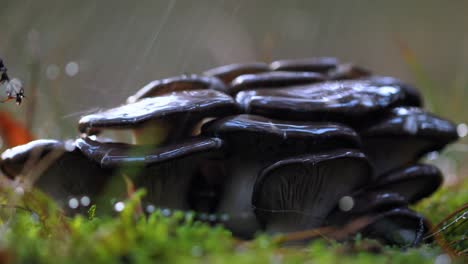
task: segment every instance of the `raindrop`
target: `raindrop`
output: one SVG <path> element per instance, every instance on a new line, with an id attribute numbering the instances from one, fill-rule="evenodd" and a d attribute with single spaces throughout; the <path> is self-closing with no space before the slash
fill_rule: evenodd
<path id="1" fill-rule="evenodd" d="M 46 71 L 46 75 L 47 79 L 52 80 L 54 80 L 58 78 L 60 74 L 60 69 L 57 65 L 53 64 L 51 64 L 47 66 Z"/>
<path id="2" fill-rule="evenodd" d="M 65 71 L 68 76 L 72 77 L 79 73 L 79 66 L 77 62 L 71 61 L 73 62 L 69 62 L 65 67 Z"/>
<path id="3" fill-rule="evenodd" d="M 155 210 L 156 209 L 154 205 L 150 204 L 146 206 L 146 212 L 149 213 L 153 213 Z"/>
<path id="4" fill-rule="evenodd" d="M 196 245 L 194 246 L 193 246 L 191 251 L 192 255 L 192 256 L 197 257 L 199 257 L 203 255 L 203 250 L 200 246 Z"/>
<path id="5" fill-rule="evenodd" d="M 208 220 L 212 222 L 216 221 L 217 219 L 216 215 L 212 214 L 211 213 L 208 217 Z"/>
<path id="6" fill-rule="evenodd" d="M 463 137 L 467 136 L 468 132 L 468 125 L 464 123 L 460 123 L 462 124 L 458 124 L 457 128 L 457 132 L 459 137 Z"/>
<path id="7" fill-rule="evenodd" d="M 220 217 L 221 221 L 228 221 L 229 219 L 229 215 L 227 214 L 222 214 Z"/>
<path id="8" fill-rule="evenodd" d="M 205 221 L 207 219 L 208 215 L 204 213 L 200 213 L 202 214 L 199 214 L 199 219 L 203 221 Z"/>
<path id="9" fill-rule="evenodd" d="M 75 149 L 76 146 L 75 145 L 74 140 L 68 139 L 70 140 L 66 140 L 64 144 L 64 147 L 66 151 L 71 152 Z"/>
<path id="10" fill-rule="evenodd" d="M 71 209 L 75 209 L 78 208 L 79 204 L 79 203 L 78 199 L 74 198 L 72 198 L 68 201 L 68 205 Z"/>
<path id="11" fill-rule="evenodd" d="M 343 196 L 339 201 L 339 206 L 340 210 L 345 211 L 350 211 L 354 206 L 354 199 L 352 197 L 348 196 Z"/>
<path id="12" fill-rule="evenodd" d="M 170 216 L 171 212 L 171 210 L 166 208 L 164 208 L 164 210 L 163 208 L 161 212 L 162 214 L 162 215 L 167 217 Z"/>
<path id="13" fill-rule="evenodd" d="M 24 194 L 24 189 L 21 187 L 16 187 L 15 189 L 15 193 L 21 196 L 22 195 Z"/>
<path id="14" fill-rule="evenodd" d="M 426 159 L 429 160 L 435 160 L 439 157 L 439 153 L 437 151 L 433 151 L 426 154 Z"/>
<path id="15" fill-rule="evenodd" d="M 114 209 L 115 211 L 120 212 L 124 210 L 125 206 L 126 205 L 122 202 L 117 202 L 116 204 L 115 202 Z"/>
<path id="16" fill-rule="evenodd" d="M 81 196 L 80 202 L 82 206 L 86 207 L 90 205 L 91 201 L 89 197 L 87 196 L 83 196 L 82 198 Z"/>
<path id="17" fill-rule="evenodd" d="M 440 254 L 442 255 L 438 255 L 435 259 L 434 263 L 437 264 L 450 264 L 451 262 L 451 261 L 450 257 L 446 254 Z"/>

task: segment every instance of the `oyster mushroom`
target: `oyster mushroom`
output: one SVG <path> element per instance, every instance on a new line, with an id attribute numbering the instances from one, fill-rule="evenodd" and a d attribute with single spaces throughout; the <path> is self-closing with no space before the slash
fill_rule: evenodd
<path id="1" fill-rule="evenodd" d="M 394 106 L 411 104 L 412 100 L 408 100 L 408 96 L 402 88 L 398 86 L 380 86 L 372 84 L 370 81 L 360 80 L 352 80 L 348 81 L 336 81 L 305 85 L 299 85 L 285 88 L 271 89 L 261 89 L 239 92 L 236 97 L 236 101 L 249 113 L 287 120 L 320 121 L 339 122 L 356 127 L 361 126 L 370 120 L 380 115 L 387 109 Z"/>
<path id="2" fill-rule="evenodd" d="M 296 122 L 275 120 L 253 115 L 239 115 L 215 120 L 205 125 L 202 129 L 203 135 L 220 137 L 226 143 L 227 155 L 223 165 L 226 176 L 216 178 L 222 180 L 223 194 L 219 202 L 218 212 L 231 215 L 231 220 L 225 225 L 238 236 L 249 237 L 259 228 L 252 207 L 251 200 L 254 183 L 261 169 L 281 159 L 292 155 L 296 155 L 343 147 L 359 147 L 359 139 L 353 130 L 341 124 Z"/>
<path id="3" fill-rule="evenodd" d="M 215 90 L 191 90 L 189 91 L 178 91 L 154 97 L 142 99 L 134 103 L 125 105 L 82 117 L 79 122 L 79 128 L 82 133 L 95 133 L 100 130 L 105 129 L 128 129 L 134 131 L 136 144 L 152 144 L 157 145 L 176 141 L 190 136 L 194 131 L 195 125 L 205 118 L 223 116 L 238 113 L 238 107 L 231 97 Z"/>
<path id="4" fill-rule="evenodd" d="M 229 84 L 237 77 L 241 75 L 249 74 L 253 74 L 265 72 L 270 71 L 268 64 L 261 62 L 251 62 L 253 63 L 231 64 L 218 67 L 208 70 L 203 73 L 204 75 L 216 77 L 222 80 L 225 84 Z"/>
<path id="5" fill-rule="evenodd" d="M 269 72 L 253 74 L 249 74 L 241 75 L 234 79 L 231 84 L 228 88 L 227 93 L 233 95 L 239 92 L 239 91 L 255 89 L 264 88 L 268 89 L 302 84 L 308 84 L 320 82 L 324 80 L 324 78 L 321 74 L 313 72 L 294 72 L 272 71 L 274 72 Z"/>
<path id="6" fill-rule="evenodd" d="M 33 180 L 34 185 L 46 192 L 63 205 L 67 197 L 72 196 L 87 195 L 92 197 L 98 194 L 102 190 L 113 171 L 107 168 L 103 168 L 97 163 L 82 155 L 80 151 L 76 149 L 73 143 L 66 143 L 55 140 L 36 140 L 24 145 L 19 146 L 9 149 L 2 153 L 1 158 L 1 169 L 8 177 L 13 178 L 20 176 L 25 177 L 25 180 Z M 34 175 L 34 179 L 26 178 L 30 175 Z"/>
<path id="7" fill-rule="evenodd" d="M 371 221 L 370 224 L 363 229 L 358 231 L 367 237 L 377 239 L 386 244 L 402 246 L 406 247 L 415 246 L 421 243 L 425 234 L 430 230 L 427 220 L 421 215 L 407 208 L 396 208 L 382 213 L 378 213 L 370 216 Z"/>
<path id="8" fill-rule="evenodd" d="M 385 191 L 397 193 L 403 197 L 411 203 L 415 203 L 424 198 L 429 196 L 436 191 L 438 187 L 442 184 L 443 178 L 438 168 L 434 166 L 426 164 L 415 164 L 389 173 L 389 174 L 383 176 L 371 187 L 369 189 L 377 191 Z"/>
<path id="9" fill-rule="evenodd" d="M 371 168 L 364 154 L 356 150 L 346 149 L 341 149 L 317 153 L 282 160 L 264 169 L 258 177 L 255 183 L 252 200 L 258 220 L 265 226 L 267 232 L 290 232 L 316 228 L 323 224 L 327 215 L 334 209 L 341 197 L 351 193 L 372 179 L 372 173 Z"/>
<path id="10" fill-rule="evenodd" d="M 337 67 L 338 63 L 338 59 L 331 57 L 312 57 L 314 58 L 281 60 L 275 61 L 270 64 L 270 68 L 275 71 L 291 71 L 308 72 L 312 72 L 325 73 Z"/>
<path id="11" fill-rule="evenodd" d="M 396 78 L 387 76 L 372 75 L 372 76 L 363 77 L 362 79 L 365 80 L 369 81 L 373 84 L 379 86 L 398 86 L 402 89 L 404 90 L 407 95 L 407 100 L 409 101 L 409 105 L 421 107 L 423 104 L 423 98 L 421 94 L 418 89 L 417 89 L 413 86 L 402 81 Z"/>
<path id="12" fill-rule="evenodd" d="M 190 90 L 211 89 L 222 91 L 226 91 L 225 85 L 217 78 L 210 77 L 206 76 L 193 75 L 184 75 L 167 78 L 150 82 L 134 94 L 127 99 L 127 103 L 133 103 L 141 99 L 149 97 L 153 97 L 173 92 Z"/>
<path id="13" fill-rule="evenodd" d="M 421 156 L 428 152 L 442 149 L 446 145 L 454 141 L 458 138 L 456 127 L 452 122 L 438 117 L 419 108 L 413 107 L 397 107 L 388 111 L 385 116 L 376 123 L 365 128 L 360 132 L 363 142 L 363 150 L 375 168 L 375 172 L 379 176 L 383 175 L 391 171 L 416 162 Z"/>
<path id="14" fill-rule="evenodd" d="M 357 66 L 353 64 L 348 63 L 346 64 L 341 64 L 337 66 L 338 67 L 332 69 L 327 73 L 328 79 L 333 80 L 343 80 L 356 79 L 369 76 L 371 75 L 371 72 L 363 67 Z"/>
<path id="15" fill-rule="evenodd" d="M 180 142 L 169 145 L 156 148 L 152 146 L 139 146 L 121 143 L 110 142 L 104 143 L 92 140 L 87 138 L 77 140 L 76 144 L 83 154 L 87 157 L 98 163 L 101 167 L 115 169 L 120 168 L 134 180 L 137 187 L 145 187 L 148 192 L 144 199 L 149 202 L 157 206 L 178 209 L 190 209 L 190 195 L 192 187 L 197 184 L 195 176 L 198 172 L 200 162 L 205 158 L 218 155 L 223 147 L 222 140 L 215 138 L 192 138 L 183 140 Z"/>
<path id="16" fill-rule="evenodd" d="M 399 194 L 385 190 L 370 190 L 363 188 L 349 196 L 345 196 L 341 197 L 337 207 L 327 216 L 326 225 L 337 226 L 343 226 L 352 221 L 360 217 L 367 215 L 380 213 L 397 208 L 406 207 L 408 203 L 407 199 Z"/>

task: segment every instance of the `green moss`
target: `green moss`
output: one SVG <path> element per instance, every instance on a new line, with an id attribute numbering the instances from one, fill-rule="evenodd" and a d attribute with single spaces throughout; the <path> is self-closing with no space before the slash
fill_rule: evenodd
<path id="1" fill-rule="evenodd" d="M 364 240 L 357 236 L 354 242 L 340 243 L 323 240 L 317 240 L 305 246 L 281 246 L 277 240 L 262 234 L 252 241 L 239 241 L 232 237 L 230 232 L 219 226 L 214 226 L 195 221 L 193 213 L 174 212 L 171 217 L 165 217 L 158 211 L 145 218 L 140 212 L 140 201 L 143 191 L 139 191 L 126 201 L 124 210 L 113 217 L 109 216 L 97 217 L 99 208 L 93 207 L 88 216 L 76 216 L 72 218 L 64 218 L 42 195 L 35 193 L 26 195 L 21 202 L 25 208 L 30 208 L 37 214 L 27 210 L 2 211 L 2 223 L 0 231 L 0 260 L 13 261 L 19 263 L 184 263 L 268 263 L 276 262 L 293 263 L 311 262 L 316 263 L 434 263 L 434 259 L 444 252 L 435 244 L 425 245 L 419 248 L 404 250 L 398 248 L 382 246 L 376 241 Z M 437 221 L 468 200 L 466 192 L 468 185 L 467 181 L 455 189 L 449 188 L 441 190 L 434 196 L 415 207 L 433 221 Z"/>

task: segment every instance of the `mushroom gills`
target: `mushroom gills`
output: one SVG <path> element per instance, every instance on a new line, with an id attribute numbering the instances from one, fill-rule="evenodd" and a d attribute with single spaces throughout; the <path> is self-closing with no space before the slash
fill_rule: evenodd
<path id="1" fill-rule="evenodd" d="M 381 177 L 374 186 L 369 187 L 370 190 L 381 191 L 385 191 L 397 193 L 403 197 L 411 203 L 415 203 L 424 198 L 429 196 L 436 191 L 443 181 L 443 176 L 437 167 L 426 164 L 415 164 L 393 171 L 388 174 Z"/>
<path id="2" fill-rule="evenodd" d="M 389 137 L 383 138 L 385 137 L 379 138 L 375 137 L 369 138 L 364 137 L 362 140 L 363 144 L 363 151 L 367 156 L 374 167 L 375 174 L 379 177 L 382 177 L 391 171 L 408 165 L 415 162 L 423 155 L 427 152 L 435 150 L 433 146 L 434 143 L 429 140 L 422 138 L 396 137 Z"/>
<path id="3" fill-rule="evenodd" d="M 335 207 L 341 197 L 348 195 L 372 178 L 371 170 L 367 160 L 363 154 L 354 150 L 345 150 L 340 150 L 297 157 L 280 161 L 265 169 L 256 180 L 252 202 L 257 216 L 268 232 L 272 233 L 281 232 L 292 232 L 320 227 L 324 222 L 326 217 Z"/>

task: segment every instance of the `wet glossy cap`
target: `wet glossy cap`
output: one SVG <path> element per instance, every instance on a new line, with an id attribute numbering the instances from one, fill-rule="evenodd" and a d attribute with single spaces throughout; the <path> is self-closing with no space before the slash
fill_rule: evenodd
<path id="1" fill-rule="evenodd" d="M 250 63 L 231 64 L 218 67 L 208 70 L 203 73 L 204 75 L 216 77 L 222 80 L 226 84 L 230 84 L 232 80 L 241 75 L 250 74 L 260 73 L 270 71 L 268 64 L 261 62 L 254 62 Z"/>
<path id="2" fill-rule="evenodd" d="M 205 117 L 211 117 L 222 116 L 237 113 L 239 108 L 231 97 L 218 91 L 212 90 L 192 90 L 190 91 L 179 91 L 154 97 L 142 99 L 134 103 L 125 105 L 82 117 L 79 122 L 79 130 L 82 132 L 105 128 L 133 128 L 152 120 L 167 120 L 171 118 L 183 118 L 185 121 L 194 120 L 198 121 Z"/>
<path id="3" fill-rule="evenodd" d="M 211 152 L 221 150 L 223 146 L 222 140 L 217 138 L 193 138 L 184 140 L 178 143 L 156 148 L 152 146 L 140 146 L 122 143 L 106 142 L 106 143 L 95 141 L 89 138 L 83 138 L 76 141 L 76 146 L 84 155 L 98 163 L 104 168 L 113 168 L 121 166 L 137 165 L 144 166 L 161 163 L 181 158 L 199 153 Z"/>
<path id="4" fill-rule="evenodd" d="M 263 153 L 264 156 L 284 156 L 289 153 L 294 154 L 315 152 L 326 149 L 332 149 L 338 147 L 347 147 L 351 148 L 360 146 L 359 138 L 354 130 L 344 125 L 333 123 L 296 122 L 271 119 L 264 117 L 252 115 L 237 115 L 215 120 L 205 125 L 202 129 L 202 135 L 221 137 L 230 147 L 227 148 L 236 153 L 236 155 L 250 155 L 254 153 Z"/>
<path id="5" fill-rule="evenodd" d="M 364 77 L 363 80 L 367 80 L 374 84 L 378 86 L 398 86 L 402 89 L 404 90 L 408 97 L 409 104 L 415 106 L 419 106 L 420 108 L 423 104 L 423 98 L 421 94 L 417 88 L 398 79 L 393 77 L 386 76 L 372 75 L 373 76 Z"/>
<path id="6" fill-rule="evenodd" d="M 248 74 L 242 75 L 234 79 L 229 87 L 227 92 L 232 95 L 237 93 L 240 91 L 264 88 L 269 89 L 281 87 L 291 86 L 301 84 L 308 84 L 320 82 L 325 80 L 324 76 L 318 73 L 310 72 L 291 72 L 275 71 L 273 72 L 269 72 L 254 74 Z"/>
<path id="7" fill-rule="evenodd" d="M 159 80 L 156 80 L 149 83 L 127 99 L 127 103 L 133 103 L 144 98 L 153 97 L 178 91 L 196 90 L 205 89 L 212 89 L 221 91 L 225 91 L 226 88 L 223 82 L 217 78 L 212 78 L 214 77 L 196 75 L 192 74 L 193 75 L 185 75 L 177 76 Z"/>
<path id="8" fill-rule="evenodd" d="M 388 111 L 384 116 L 375 123 L 360 131 L 361 137 L 363 141 L 363 150 L 369 158 L 374 166 L 376 172 L 380 177 L 388 173 L 393 170 L 415 163 L 421 156 L 428 152 L 442 149 L 448 144 L 456 140 L 458 136 L 455 125 L 451 122 L 436 116 L 416 107 L 398 107 Z"/>
<path id="9" fill-rule="evenodd" d="M 411 203 L 415 203 L 424 198 L 429 196 L 434 193 L 443 182 L 443 177 L 439 169 L 433 165 L 423 164 L 415 164 L 392 172 L 379 178 L 379 179 L 371 189 L 373 190 L 391 192 L 397 193 L 402 196 Z"/>
<path id="10" fill-rule="evenodd" d="M 337 58 L 329 57 L 312 57 L 314 58 L 297 59 L 279 60 L 275 61 L 270 64 L 270 68 L 275 71 L 292 71 L 313 72 L 324 73 L 337 67 L 338 63 L 339 62 Z"/>
<path id="11" fill-rule="evenodd" d="M 368 122 L 372 118 L 393 106 L 409 104 L 408 97 L 404 90 L 397 86 L 383 86 L 373 85 L 370 81 L 356 80 L 350 81 L 336 81 L 326 82 L 308 85 L 300 85 L 286 88 L 270 89 L 262 89 L 239 92 L 236 97 L 236 101 L 244 108 L 247 113 L 256 114 L 276 118 L 288 120 L 319 121 L 324 121 L 341 122 L 353 126 Z"/>
<path id="12" fill-rule="evenodd" d="M 337 68 L 332 69 L 327 73 L 328 79 L 333 80 L 345 80 L 356 79 L 369 76 L 371 75 L 371 71 L 362 67 L 353 64 L 347 63 L 349 64 L 341 64 L 336 67 Z"/>
<path id="13" fill-rule="evenodd" d="M 49 139 L 42 139 L 29 142 L 29 143 L 11 148 L 4 151 L 1 156 L 1 161 L 0 165 L 1 169 L 6 176 L 13 178 L 18 175 L 23 171 L 24 167 L 28 161 L 33 162 L 29 165 L 33 166 L 42 158 L 52 151 L 54 150 L 66 152 L 64 143 L 61 141 Z"/>

